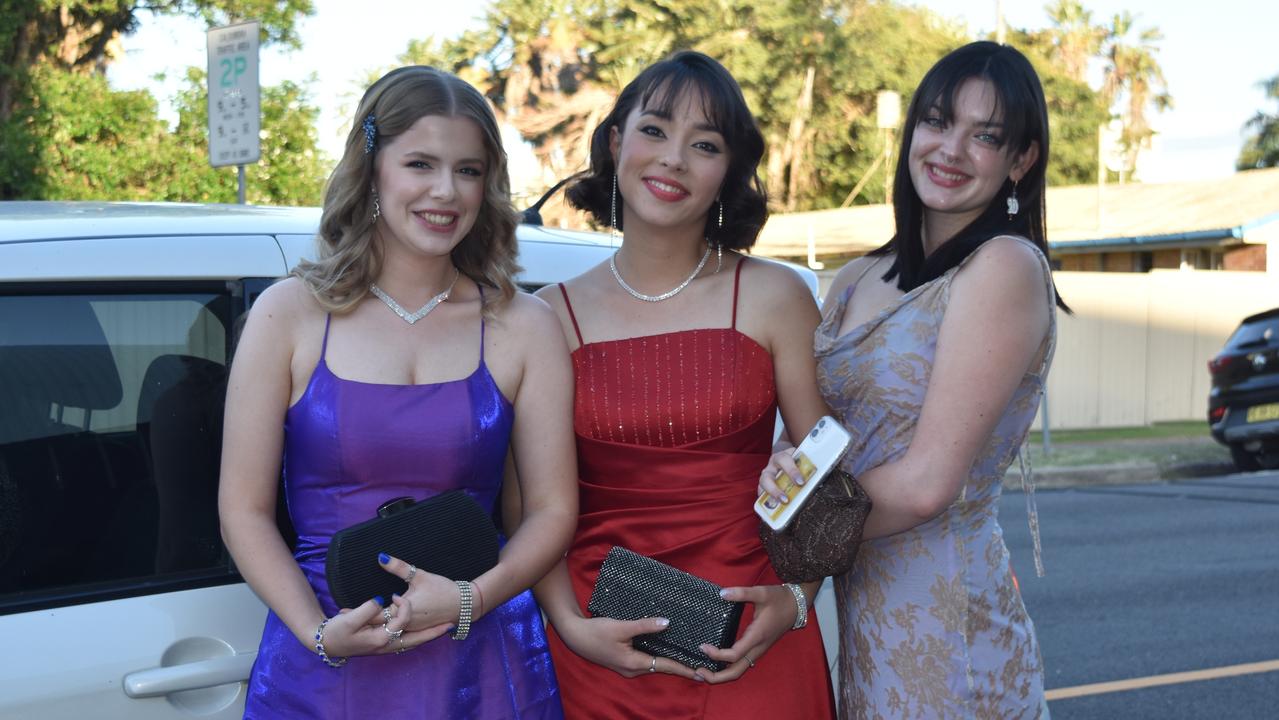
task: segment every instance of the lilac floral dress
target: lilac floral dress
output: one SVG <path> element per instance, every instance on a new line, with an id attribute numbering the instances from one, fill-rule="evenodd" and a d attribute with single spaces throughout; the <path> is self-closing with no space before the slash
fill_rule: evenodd
<path id="1" fill-rule="evenodd" d="M 996 516 L 1004 472 L 1018 455 L 1039 404 L 1056 337 L 1055 315 L 1036 355 L 1043 358 L 1036 372 L 1026 373 L 998 424 L 975 461 L 957 500 L 937 517 L 908 531 L 862 543 L 854 568 L 835 579 L 840 626 L 839 709 L 840 718 L 1042 718 L 1048 715 L 1044 699 L 1042 662 L 1033 627 L 1011 573 L 1008 554 Z M 837 335 L 848 302 L 860 277 L 825 312 L 816 334 L 817 375 L 822 395 L 853 435 L 853 444 L 842 465 L 855 476 L 901 457 L 910 445 L 930 379 L 938 334 L 948 304 L 951 282 L 963 263 L 940 277 L 909 292 L 874 317 L 841 336 Z M 1027 499 L 1039 568 L 1037 522 L 1029 486 Z M 1048 291 L 1053 298 L 1048 265 L 1039 251 Z"/>

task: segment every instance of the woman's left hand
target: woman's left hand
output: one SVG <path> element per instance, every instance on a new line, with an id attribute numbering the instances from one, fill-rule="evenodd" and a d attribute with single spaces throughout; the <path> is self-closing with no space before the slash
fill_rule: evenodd
<path id="1" fill-rule="evenodd" d="M 730 601 L 751 602 L 754 606 L 754 615 L 751 623 L 734 644 L 726 650 L 703 644 L 700 649 L 711 658 L 729 664 L 723 670 L 716 672 L 701 667 L 696 671 L 703 681 L 710 683 L 721 683 L 739 679 L 784 634 L 792 628 L 798 613 L 795 596 L 782 585 L 725 588 L 720 595 Z"/>
<path id="2" fill-rule="evenodd" d="M 407 587 L 402 596 L 410 601 L 411 615 L 404 627 L 411 632 L 431 630 L 441 635 L 457 623 L 460 612 L 460 592 L 455 582 L 447 578 L 418 569 L 393 556 L 383 554 L 379 559 L 382 569 L 406 581 Z M 478 617 L 479 606 L 473 604 L 474 617 Z M 398 607 L 392 613 L 398 613 Z"/>

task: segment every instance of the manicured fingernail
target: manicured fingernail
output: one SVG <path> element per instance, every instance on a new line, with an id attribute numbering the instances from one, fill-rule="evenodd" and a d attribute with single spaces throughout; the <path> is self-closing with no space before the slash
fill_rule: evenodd
<path id="1" fill-rule="evenodd" d="M 393 593 L 392 597 L 392 601 L 393 600 L 399 599 L 400 595 L 397 593 Z"/>
<path id="2" fill-rule="evenodd" d="M 379 553 L 378 558 L 379 563 L 384 565 L 389 563 L 390 559 L 389 555 L 385 553 Z"/>
<path id="3" fill-rule="evenodd" d="M 670 620 L 666 618 L 656 618 L 656 624 L 661 627 L 668 627 L 670 623 Z"/>
<path id="4" fill-rule="evenodd" d="M 699 674 L 695 674 L 694 679 L 697 682 L 704 682 L 704 678 Z"/>
<path id="5" fill-rule="evenodd" d="M 724 599 L 727 599 L 728 595 L 727 594 L 727 590 L 722 588 L 719 592 L 720 597 Z"/>
<path id="6" fill-rule="evenodd" d="M 385 604 L 384 601 L 383 597 L 379 595 L 373 598 L 376 603 L 380 606 Z"/>

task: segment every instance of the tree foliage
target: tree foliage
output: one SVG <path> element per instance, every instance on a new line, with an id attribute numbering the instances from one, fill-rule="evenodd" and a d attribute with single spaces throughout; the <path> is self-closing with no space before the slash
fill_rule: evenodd
<path id="1" fill-rule="evenodd" d="M 0 0 L 0 198 L 120 200 L 133 199 L 235 202 L 237 182 L 234 169 L 208 167 L 204 72 L 192 67 L 178 101 L 179 123 L 172 132 L 160 118 L 156 101 L 147 91 L 120 91 L 109 88 L 104 71 L 121 50 L 124 35 L 137 27 L 139 12 L 195 15 L 214 25 L 246 18 L 259 19 L 265 41 L 297 45 L 296 21 L 311 10 L 311 0 L 154 0 L 144 7 L 131 0 Z M 324 169 L 316 151 L 314 122 L 319 113 L 298 85 L 287 83 L 262 89 L 263 160 L 248 169 L 248 199 L 255 203 L 318 204 Z"/>
<path id="2" fill-rule="evenodd" d="M 619 89 L 644 67 L 678 49 L 697 49 L 719 59 L 737 78 L 765 136 L 768 149 L 762 171 L 775 210 L 838 207 L 873 169 L 875 174 L 860 189 L 855 202 L 882 202 L 885 198 L 882 162 L 886 134 L 877 127 L 876 96 L 885 89 L 898 92 L 904 106 L 924 73 L 942 55 L 967 41 L 960 28 L 929 11 L 885 0 L 495 0 L 482 27 L 450 40 L 428 38 L 412 43 L 401 60 L 438 65 L 457 73 L 482 89 L 493 102 L 501 118 L 515 126 L 534 149 L 543 170 L 543 187 L 585 167 L 588 135 L 603 116 Z M 1051 45 L 1023 31 L 1015 42 L 1034 57 L 1050 95 L 1055 148 L 1050 178 L 1053 182 L 1089 182 L 1096 170 L 1096 127 L 1107 119 L 1105 108 L 1082 78 L 1071 77 L 1054 58 Z M 901 135 L 891 134 L 894 151 Z"/>
<path id="3" fill-rule="evenodd" d="M 1259 110 L 1244 126 L 1249 133 L 1236 164 L 1239 170 L 1266 168 L 1279 166 L 1279 109 L 1272 115 Z M 1267 100 L 1279 101 L 1279 74 L 1259 83 L 1265 94 Z"/>

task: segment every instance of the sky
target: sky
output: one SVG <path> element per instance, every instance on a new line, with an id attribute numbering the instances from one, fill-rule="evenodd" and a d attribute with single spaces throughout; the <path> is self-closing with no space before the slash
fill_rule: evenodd
<path id="1" fill-rule="evenodd" d="M 1279 26 L 1279 2 L 1256 0 L 1216 0 L 1209 4 L 1184 0 L 1083 0 L 1097 23 L 1125 9 L 1135 15 L 1138 29 L 1156 25 L 1164 34 L 1158 57 L 1174 101 L 1174 109 L 1154 116 L 1152 124 L 1157 131 L 1154 150 L 1143 159 L 1140 179 L 1150 182 L 1219 178 L 1231 174 L 1243 139 L 1242 125 L 1259 110 L 1275 113 L 1274 103 L 1267 104 L 1257 83 L 1279 73 L 1279 56 L 1272 46 L 1274 29 Z M 391 68 L 412 39 L 452 36 L 477 25 L 487 3 L 471 1 L 409 0 L 315 0 L 316 13 L 301 22 L 302 50 L 263 49 L 260 59 L 262 84 L 274 84 L 286 79 L 310 83 L 311 99 L 322 109 L 317 129 L 322 150 L 336 159 L 368 73 Z M 158 97 L 163 115 L 173 118 L 169 108 L 185 66 L 206 66 L 205 26 L 189 18 L 155 18 L 142 13 L 140 30 L 124 39 L 125 57 L 109 67 L 108 78 L 119 89 L 148 88 Z M 967 26 L 973 36 L 994 30 L 997 5 L 1001 6 L 1009 27 L 1042 28 L 1049 25 L 1042 0 L 918 0 L 914 3 Z M 165 81 L 155 80 L 157 73 L 168 73 Z"/>

